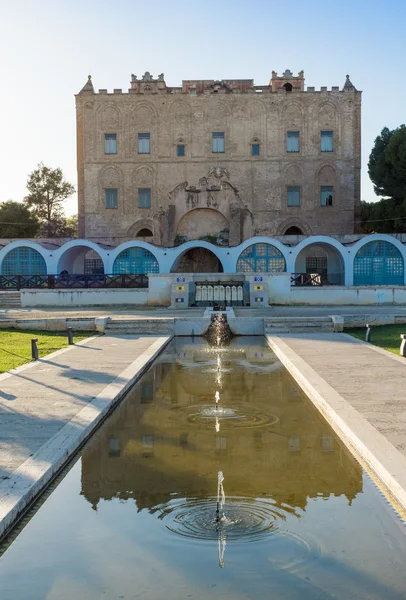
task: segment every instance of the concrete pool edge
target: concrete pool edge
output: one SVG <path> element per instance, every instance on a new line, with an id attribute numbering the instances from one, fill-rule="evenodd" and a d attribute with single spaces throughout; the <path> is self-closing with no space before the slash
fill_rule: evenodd
<path id="1" fill-rule="evenodd" d="M 173 335 L 159 336 L 150 346 L 127 367 L 108 385 L 83 408 L 37 451 L 14 471 L 9 478 L 0 484 L 0 539 L 7 534 L 29 505 L 43 490 L 58 472 L 73 456 L 86 440 L 115 407 L 134 384 L 145 372 L 173 338 Z"/>
<path id="2" fill-rule="evenodd" d="M 406 511 L 406 457 L 394 447 L 390 441 L 383 435 L 331 386 L 291 348 L 279 336 L 265 335 L 268 344 L 307 396 L 326 419 L 330 425 L 356 457 L 366 464 L 382 485 L 389 496 L 401 508 L 402 512 Z"/>

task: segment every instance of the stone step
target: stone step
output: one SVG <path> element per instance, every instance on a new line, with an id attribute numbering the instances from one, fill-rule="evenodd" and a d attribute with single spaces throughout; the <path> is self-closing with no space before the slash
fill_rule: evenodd
<path id="1" fill-rule="evenodd" d="M 109 319 L 105 326 L 105 333 L 126 334 L 132 335 L 143 334 L 151 334 L 164 335 L 173 333 L 174 327 L 174 319 Z"/>
<path id="2" fill-rule="evenodd" d="M 314 322 L 332 322 L 332 318 L 328 316 L 312 317 L 299 317 L 296 316 L 292 317 L 267 317 L 263 320 L 268 323 L 275 322 L 273 323 L 287 322 L 291 322 L 295 321 L 303 323 Z"/>
<path id="3" fill-rule="evenodd" d="M 19 291 L 0 291 L 0 307 L 4 308 L 13 307 L 21 307 L 21 297 Z"/>
<path id="4" fill-rule="evenodd" d="M 277 333 L 308 333 L 321 332 L 326 333 L 334 331 L 333 322 L 331 317 L 272 317 L 264 319 L 264 323 L 265 333 L 271 335 Z"/>
<path id="5" fill-rule="evenodd" d="M 332 322 L 314 323 L 316 322 L 302 323 L 298 322 L 294 321 L 295 322 L 285 322 L 277 323 L 265 324 L 265 328 L 269 328 L 271 329 L 275 327 L 277 328 L 281 326 L 293 327 L 316 328 L 331 327 L 333 326 Z"/>

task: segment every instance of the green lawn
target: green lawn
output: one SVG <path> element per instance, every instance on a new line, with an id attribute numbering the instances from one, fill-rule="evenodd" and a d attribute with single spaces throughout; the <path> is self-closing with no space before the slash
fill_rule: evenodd
<path id="1" fill-rule="evenodd" d="M 400 343 L 401 343 L 400 334 L 406 333 L 406 324 L 402 325 L 394 325 L 372 326 L 371 333 L 371 343 L 399 355 Z M 366 327 L 362 328 L 345 329 L 345 332 L 357 338 L 365 341 Z"/>
<path id="2" fill-rule="evenodd" d="M 67 332 L 55 332 L 33 331 L 10 329 L 0 329 L 0 373 L 2 373 L 31 361 L 31 338 L 38 338 L 37 344 L 40 358 L 57 350 L 64 348 L 68 346 Z M 74 334 L 74 343 L 95 334 L 94 332 L 80 332 L 80 334 Z"/>

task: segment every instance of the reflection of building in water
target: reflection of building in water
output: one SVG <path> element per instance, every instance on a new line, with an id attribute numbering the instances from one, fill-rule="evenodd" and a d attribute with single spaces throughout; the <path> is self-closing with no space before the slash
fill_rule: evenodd
<path id="1" fill-rule="evenodd" d="M 278 505 L 285 504 L 291 507 L 304 509 L 309 498 L 345 495 L 350 502 L 362 489 L 362 469 L 334 435 L 325 421 L 303 396 L 269 349 L 245 345 L 242 352 L 235 342 L 220 355 L 222 378 L 220 391 L 217 381 L 217 356 L 215 351 L 207 351 L 205 342 L 198 340 L 193 344 L 173 342 L 167 351 L 133 390 L 125 403 L 118 408 L 84 451 L 82 461 L 82 492 L 95 508 L 100 499 L 134 498 L 138 508 L 153 509 L 157 504 L 169 501 L 175 493 L 185 497 L 215 496 L 215 475 L 219 469 L 227 475 L 227 496 L 272 497 Z M 247 427 L 238 427 L 233 421 L 221 420 L 221 432 L 216 435 L 214 420 L 206 424 L 190 421 L 190 415 L 198 412 L 198 405 L 214 403 L 218 389 L 220 393 L 220 406 L 234 408 L 247 415 Z M 272 418 L 260 426 L 255 423 L 257 417 L 271 414 Z"/>

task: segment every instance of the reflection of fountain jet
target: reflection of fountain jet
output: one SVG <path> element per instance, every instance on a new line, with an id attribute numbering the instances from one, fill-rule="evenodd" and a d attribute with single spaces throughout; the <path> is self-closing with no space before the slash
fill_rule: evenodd
<path id="1" fill-rule="evenodd" d="M 226 543 L 226 538 L 225 534 L 221 531 L 221 527 L 218 527 L 218 557 L 219 567 L 222 568 L 224 567 L 224 558 Z"/>
<path id="2" fill-rule="evenodd" d="M 223 484 L 224 478 L 222 471 L 218 471 L 218 480 L 217 497 L 216 520 L 218 522 L 224 519 L 223 508 L 225 501 L 225 496 Z"/>
<path id="3" fill-rule="evenodd" d="M 222 523 L 225 519 L 223 508 L 225 501 L 225 494 L 223 485 L 224 477 L 222 471 L 218 471 L 218 476 L 217 498 L 216 517 L 216 523 L 218 538 L 217 536 L 218 546 L 218 559 L 220 568 L 224 568 L 224 558 L 226 543 L 226 538 L 225 534 L 222 530 Z"/>

